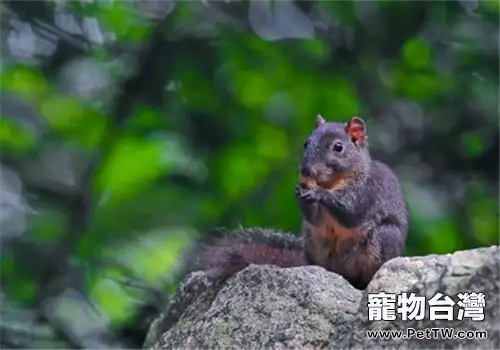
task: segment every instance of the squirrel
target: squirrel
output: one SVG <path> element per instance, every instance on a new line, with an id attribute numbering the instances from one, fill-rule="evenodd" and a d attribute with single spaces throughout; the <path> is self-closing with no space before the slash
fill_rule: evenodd
<path id="1" fill-rule="evenodd" d="M 357 289 L 365 289 L 373 276 L 386 261 L 401 256 L 405 245 L 409 223 L 409 215 L 402 188 L 395 174 L 386 164 L 372 159 L 369 150 L 365 122 L 359 117 L 353 117 L 346 123 L 328 122 L 319 114 L 316 118 L 316 127 L 304 144 L 298 184 L 294 190 L 303 218 L 302 237 L 263 228 L 242 228 L 228 231 L 218 230 L 223 235 L 211 236 L 199 242 L 189 255 L 189 270 L 203 270 L 217 277 L 228 277 L 251 264 L 265 264 L 283 267 L 295 267 L 309 265 L 317 265 L 342 276 Z"/>

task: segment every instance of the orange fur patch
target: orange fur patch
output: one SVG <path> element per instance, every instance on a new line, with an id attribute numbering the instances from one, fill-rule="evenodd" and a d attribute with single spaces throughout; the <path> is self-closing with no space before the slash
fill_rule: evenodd
<path id="1" fill-rule="evenodd" d="M 319 186 L 319 187 L 330 190 L 337 190 L 342 188 L 345 184 L 345 176 L 344 174 L 340 174 L 333 177 L 329 181 L 321 183 L 318 183 L 314 178 L 310 177 L 306 177 L 302 176 L 300 180 L 301 183 L 305 184 L 308 189 L 313 189 Z"/>
<path id="2" fill-rule="evenodd" d="M 318 236 L 327 239 L 333 239 L 335 242 L 336 249 L 337 251 L 343 241 L 347 239 L 351 239 L 358 236 L 358 230 L 355 228 L 347 228 L 340 224 L 328 211 L 325 207 L 321 206 L 319 210 L 321 210 L 321 216 L 319 220 L 320 225 L 316 227 L 317 232 Z"/>

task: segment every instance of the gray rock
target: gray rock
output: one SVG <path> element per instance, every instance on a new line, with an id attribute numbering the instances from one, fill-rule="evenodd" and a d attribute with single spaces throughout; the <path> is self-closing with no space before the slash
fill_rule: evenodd
<path id="1" fill-rule="evenodd" d="M 500 247 L 496 246 L 457 252 L 453 254 L 393 259 L 385 264 L 374 277 L 365 291 L 356 290 L 343 278 L 320 267 L 310 266 L 295 268 L 281 268 L 263 265 L 251 265 L 225 281 L 214 280 L 201 272 L 192 273 L 182 283 L 165 313 L 152 324 L 144 347 L 155 349 L 181 348 L 186 349 L 202 348 L 221 349 L 231 348 L 246 349 L 270 348 L 277 349 L 293 348 L 310 349 L 322 348 L 347 349 L 375 348 L 500 349 L 499 288 Z M 457 303 L 457 294 L 462 292 L 483 292 L 485 297 L 484 321 L 474 321 L 470 319 L 457 320 L 458 307 L 455 307 L 455 320 L 428 320 L 429 308 L 426 303 L 426 317 L 422 320 L 402 321 L 398 313 L 396 321 L 368 321 L 368 293 L 397 293 L 413 293 L 417 296 L 425 296 L 427 301 L 438 292 L 451 297 Z M 488 331 L 488 339 L 446 339 L 439 337 L 401 339 L 368 339 L 367 331 L 401 330 L 405 333 L 410 328 L 416 331 L 434 328 L 451 328 L 472 331 Z"/>

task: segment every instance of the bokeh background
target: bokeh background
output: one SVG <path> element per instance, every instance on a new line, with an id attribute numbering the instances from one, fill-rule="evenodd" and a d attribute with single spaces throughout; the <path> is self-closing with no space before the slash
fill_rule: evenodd
<path id="1" fill-rule="evenodd" d="M 310 1 L 301 3 L 285 1 L 59 1 L 5 1 L 1 3 L 1 215 L 1 348 L 140 348 L 148 325 L 178 285 L 179 252 L 195 238 L 216 227 L 261 226 L 298 233 L 301 218 L 294 194 L 303 142 L 313 128 L 317 112 L 330 120 L 344 121 L 357 114 L 366 120 L 373 157 L 389 163 L 404 185 L 412 217 L 406 255 L 434 254 L 498 244 L 498 164 L 499 1 Z"/>

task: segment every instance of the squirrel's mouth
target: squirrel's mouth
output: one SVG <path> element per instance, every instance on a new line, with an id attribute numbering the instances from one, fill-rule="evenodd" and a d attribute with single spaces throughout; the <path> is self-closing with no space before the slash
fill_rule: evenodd
<path id="1" fill-rule="evenodd" d="M 300 181 L 305 187 L 309 189 L 313 189 L 319 187 L 326 189 L 333 190 L 338 189 L 344 186 L 346 176 L 345 172 L 340 169 L 336 165 L 332 166 L 327 165 L 324 163 L 317 163 L 306 167 L 302 167 L 300 175 L 301 180 Z"/>
<path id="2" fill-rule="evenodd" d="M 326 189 L 332 190 L 336 190 L 342 188 L 345 184 L 345 178 L 344 174 L 335 174 L 325 179 L 321 178 L 315 178 L 310 176 L 306 177 L 307 176 L 302 176 L 300 181 L 303 185 L 309 189 L 313 189 L 319 187 Z"/>
<path id="3" fill-rule="evenodd" d="M 326 181 L 320 181 L 318 182 L 319 186 L 326 189 L 335 190 L 339 189 L 343 187 L 345 183 L 345 178 L 344 174 L 340 173 L 337 173 L 332 176 Z"/>

